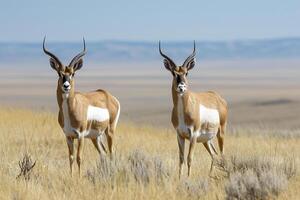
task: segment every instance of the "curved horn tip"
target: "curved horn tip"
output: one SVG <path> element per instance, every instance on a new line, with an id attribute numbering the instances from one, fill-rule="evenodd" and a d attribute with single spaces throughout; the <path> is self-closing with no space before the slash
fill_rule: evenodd
<path id="1" fill-rule="evenodd" d="M 84 49 L 84 52 L 86 50 L 86 46 L 85 39 L 83 36 Z"/>
<path id="2" fill-rule="evenodd" d="M 43 41 L 43 48 L 45 51 L 45 46 L 46 36 L 45 34 Z"/>
<path id="3" fill-rule="evenodd" d="M 194 39 L 194 51 L 193 49 L 194 53 L 196 48 L 196 43 Z"/>
<path id="4" fill-rule="evenodd" d="M 163 54 L 161 50 L 161 41 L 159 39 L 159 51 L 161 55 Z"/>

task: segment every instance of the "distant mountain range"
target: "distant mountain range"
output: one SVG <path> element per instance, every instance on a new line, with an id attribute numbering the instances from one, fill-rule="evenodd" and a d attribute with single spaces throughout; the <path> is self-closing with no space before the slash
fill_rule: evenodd
<path id="1" fill-rule="evenodd" d="M 281 38 L 279 39 L 251 40 L 225 41 L 218 41 L 214 42 L 210 41 L 200 41 L 196 42 L 198 59 L 212 60 L 223 59 L 241 59 L 264 58 L 300 58 L 300 38 Z M 88 52 L 86 57 L 92 61 L 103 61 L 107 62 L 114 61 L 153 61 L 160 60 L 160 56 L 158 50 L 158 42 L 123 41 L 101 41 L 99 42 L 87 42 L 87 46 Z M 42 43 L 10 43 L 0 42 L 0 62 L 27 61 L 40 61 L 45 59 L 45 56 L 42 51 Z M 180 60 L 181 62 L 191 53 L 193 46 L 193 41 L 183 42 L 174 42 L 162 41 L 162 47 L 164 52 L 175 60 Z M 82 43 L 59 43 L 47 42 L 46 47 L 64 61 L 69 59 L 82 49 Z"/>

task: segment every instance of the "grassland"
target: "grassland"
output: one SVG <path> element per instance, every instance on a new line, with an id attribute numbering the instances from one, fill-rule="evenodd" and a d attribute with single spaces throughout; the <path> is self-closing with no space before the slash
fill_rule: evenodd
<path id="1" fill-rule="evenodd" d="M 66 142 L 64 136 L 57 123 L 55 114 L 48 112 L 40 112 L 23 109 L 1 107 L 0 112 L 0 199 L 150 199 L 223 199 L 238 190 L 243 181 L 253 185 L 258 190 L 263 189 L 270 193 L 267 198 L 290 199 L 299 199 L 300 175 L 296 172 L 299 167 L 300 138 L 299 132 L 295 131 L 287 135 L 280 135 L 273 133 L 266 134 L 257 130 L 240 130 L 236 132 L 228 132 L 226 136 L 225 163 L 218 163 L 211 177 L 208 176 L 210 164 L 210 158 L 202 145 L 197 145 L 193 164 L 192 177 L 186 178 L 186 165 L 182 181 L 177 179 L 178 164 L 178 155 L 176 137 L 173 130 L 166 128 L 157 128 L 121 122 L 117 130 L 115 147 L 116 151 L 115 158 L 112 162 L 105 159 L 100 159 L 90 141 L 86 140 L 84 154 L 83 175 L 80 179 L 76 173 L 70 177 Z M 18 177 L 20 170 L 18 162 L 23 159 L 25 154 L 29 155 L 36 164 L 27 176 Z M 258 182 L 254 178 L 257 173 L 265 177 L 264 182 Z"/>

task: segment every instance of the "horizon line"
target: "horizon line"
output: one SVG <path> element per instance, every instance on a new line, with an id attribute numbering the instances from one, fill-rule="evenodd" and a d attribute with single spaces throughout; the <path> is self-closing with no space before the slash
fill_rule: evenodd
<path id="1" fill-rule="evenodd" d="M 222 39 L 218 40 L 214 39 L 203 39 L 199 40 L 195 39 L 196 43 L 207 42 L 215 43 L 224 42 L 231 42 L 252 41 L 266 41 L 279 40 L 296 39 L 300 39 L 300 36 L 287 36 L 283 37 L 279 37 L 261 38 L 248 38 L 228 39 Z M 147 43 L 151 44 L 160 41 L 158 40 L 143 40 L 139 39 L 135 40 L 129 39 L 104 39 L 90 40 L 90 41 L 85 37 L 86 42 L 89 43 L 94 43 L 109 42 L 114 43 L 112 42 L 123 43 Z M 12 43 L 19 44 L 38 44 L 43 41 L 44 36 L 43 38 L 42 36 L 40 42 L 38 41 L 20 41 L 16 40 L 0 41 L 0 44 L 6 44 L 4 43 L 10 44 L 14 44 Z M 79 43 L 83 41 L 77 41 L 71 40 L 73 41 L 67 40 L 68 41 L 58 40 L 51 40 L 51 39 L 47 42 L 54 43 L 68 43 L 70 44 Z M 168 43 L 186 43 L 194 40 L 183 39 L 181 40 L 160 40 Z"/>

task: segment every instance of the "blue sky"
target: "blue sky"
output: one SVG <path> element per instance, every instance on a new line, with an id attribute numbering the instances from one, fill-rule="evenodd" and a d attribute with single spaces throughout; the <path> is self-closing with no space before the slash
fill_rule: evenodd
<path id="1" fill-rule="evenodd" d="M 139 0 L 110 1 L 108 0 L 85 0 L 80 1 L 74 0 L 53 0 L 49 1 L 37 0 L 28 0 L 24 1 L 16 0 L 1 0 L 0 17 L 0 41 L 12 41 L 39 42 L 46 33 L 49 40 L 56 41 L 78 41 L 84 36 L 88 41 L 105 40 L 135 40 L 152 41 L 160 39 L 165 40 L 226 40 L 287 37 L 300 37 L 300 0 L 251 0 L 246 1 L 240 0 L 196 0 L 192 1 L 152 0 L 145 1 Z"/>

